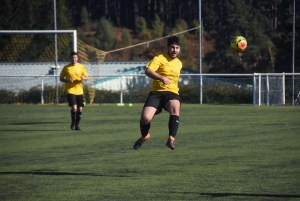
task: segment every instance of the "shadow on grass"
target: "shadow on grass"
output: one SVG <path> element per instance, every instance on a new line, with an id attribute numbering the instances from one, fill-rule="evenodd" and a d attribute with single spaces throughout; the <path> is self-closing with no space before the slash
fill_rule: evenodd
<path id="1" fill-rule="evenodd" d="M 0 131 L 13 132 L 22 131 L 20 132 L 24 132 L 33 131 L 31 132 L 35 131 L 42 132 L 48 131 L 46 132 L 51 131 L 66 131 L 66 129 L 60 129 L 52 130 L 54 129 L 50 130 L 39 130 L 41 129 L 37 130 L 34 130 L 30 129 L 32 130 L 26 129 L 27 130 L 23 129 L 17 129 L 19 130 L 16 129 L 12 130 L 4 129 L 0 129 Z M 70 129 L 69 131 L 71 131 Z"/>
<path id="2" fill-rule="evenodd" d="M 63 122 L 20 122 L 16 123 L 12 123 L 7 125 L 32 125 L 47 124 L 60 124 Z"/>
<path id="3" fill-rule="evenodd" d="M 293 195 L 277 194 L 259 194 L 243 193 L 200 193 L 200 195 L 215 197 L 222 197 L 237 196 L 254 197 L 266 197 L 283 198 L 300 198 L 300 195 Z"/>
<path id="4" fill-rule="evenodd" d="M 92 173 L 81 173 L 63 172 L 45 171 L 29 171 L 27 172 L 0 172 L 0 175 L 12 175 L 10 174 L 17 175 L 23 175 L 21 174 L 28 175 L 42 175 L 65 176 L 92 176 L 109 177 L 129 177 L 131 176 L 117 175 L 108 175 Z"/>

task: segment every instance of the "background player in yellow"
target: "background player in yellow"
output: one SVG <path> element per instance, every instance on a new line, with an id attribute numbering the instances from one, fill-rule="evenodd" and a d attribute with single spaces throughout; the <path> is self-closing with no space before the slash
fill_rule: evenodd
<path id="1" fill-rule="evenodd" d="M 60 74 L 60 81 L 64 82 L 65 84 L 65 88 L 67 96 L 68 103 L 71 108 L 71 124 L 70 128 L 73 130 L 80 130 L 79 126 L 78 126 L 81 118 L 82 110 L 84 106 L 83 95 L 84 94 L 83 89 L 82 80 L 87 80 L 88 78 L 88 74 L 83 64 L 78 63 L 78 56 L 77 52 L 71 52 L 70 56 L 71 60 L 71 63 L 65 66 L 62 70 Z"/>
<path id="2" fill-rule="evenodd" d="M 140 121 L 140 126 L 141 136 L 135 143 L 133 147 L 135 150 L 139 149 L 146 140 L 150 138 L 149 130 L 150 128 L 150 122 L 155 115 L 160 113 L 163 108 L 168 111 L 170 115 L 168 125 L 169 131 L 169 135 L 166 144 L 170 149 L 175 150 L 175 139 L 179 125 L 180 101 L 178 82 L 180 74 L 182 67 L 182 63 L 177 57 L 180 51 L 180 46 L 181 44 L 179 38 L 176 36 L 169 36 L 167 43 L 167 54 L 161 54 L 155 57 L 147 64 L 146 68 L 145 73 L 148 77 L 152 78 L 152 86 L 149 94 L 142 111 Z"/>

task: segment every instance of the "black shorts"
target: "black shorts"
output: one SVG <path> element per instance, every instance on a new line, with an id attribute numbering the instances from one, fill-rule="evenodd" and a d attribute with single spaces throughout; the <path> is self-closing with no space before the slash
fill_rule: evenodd
<path id="1" fill-rule="evenodd" d="M 77 107 L 84 107 L 83 95 L 77 95 L 71 94 L 67 94 L 67 98 L 69 106 L 72 107 L 73 105 L 77 105 Z"/>
<path id="2" fill-rule="evenodd" d="M 161 113 L 163 108 L 166 110 L 165 106 L 168 101 L 171 100 L 177 100 L 180 102 L 181 102 L 180 97 L 179 95 L 171 92 L 150 92 L 146 101 L 144 105 L 144 107 L 150 106 L 156 108 L 157 110 L 155 114 L 156 115 L 160 113 Z"/>

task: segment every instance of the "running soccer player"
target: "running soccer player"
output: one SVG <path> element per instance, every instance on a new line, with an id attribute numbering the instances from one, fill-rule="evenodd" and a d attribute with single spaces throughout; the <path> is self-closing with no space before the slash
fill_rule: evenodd
<path id="1" fill-rule="evenodd" d="M 168 139 L 165 145 L 172 150 L 176 149 L 174 144 L 179 125 L 180 101 L 178 82 L 180 74 L 182 67 L 182 63 L 177 57 L 180 51 L 180 46 L 181 44 L 179 38 L 176 36 L 170 36 L 167 41 L 167 54 L 161 54 L 156 56 L 148 63 L 146 67 L 145 74 L 152 79 L 152 86 L 150 92 L 146 101 L 143 108 L 140 119 L 140 126 L 141 136 L 135 143 L 133 147 L 136 150 L 140 148 L 144 142 L 150 138 L 149 130 L 150 128 L 150 122 L 154 116 L 162 112 L 162 108 L 169 112 L 170 115 L 168 123 L 169 133 Z"/>
<path id="2" fill-rule="evenodd" d="M 60 81 L 65 83 L 65 88 L 67 96 L 68 103 L 71 108 L 71 124 L 70 128 L 73 130 L 80 130 L 79 123 L 81 118 L 82 110 L 84 106 L 83 94 L 83 89 L 82 80 L 87 80 L 88 78 L 88 74 L 83 64 L 78 63 L 78 53 L 76 52 L 71 52 L 70 56 L 71 60 L 71 63 L 65 66 L 62 70 L 60 74 Z"/>

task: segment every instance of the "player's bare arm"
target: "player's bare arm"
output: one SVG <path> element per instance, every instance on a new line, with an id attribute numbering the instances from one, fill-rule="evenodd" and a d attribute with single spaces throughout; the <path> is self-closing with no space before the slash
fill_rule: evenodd
<path id="1" fill-rule="evenodd" d="M 88 80 L 88 76 L 81 76 L 81 79 L 84 80 Z"/>
<path id="2" fill-rule="evenodd" d="M 166 77 L 160 75 L 154 71 L 155 70 L 149 69 L 148 68 L 145 70 L 145 74 L 149 77 L 156 80 L 161 80 L 159 81 L 163 82 L 164 85 L 166 85 L 170 83 L 170 80 Z"/>
<path id="3" fill-rule="evenodd" d="M 74 79 L 73 78 L 67 79 L 63 77 L 60 77 L 60 81 L 63 82 L 68 82 L 73 83 Z"/>

